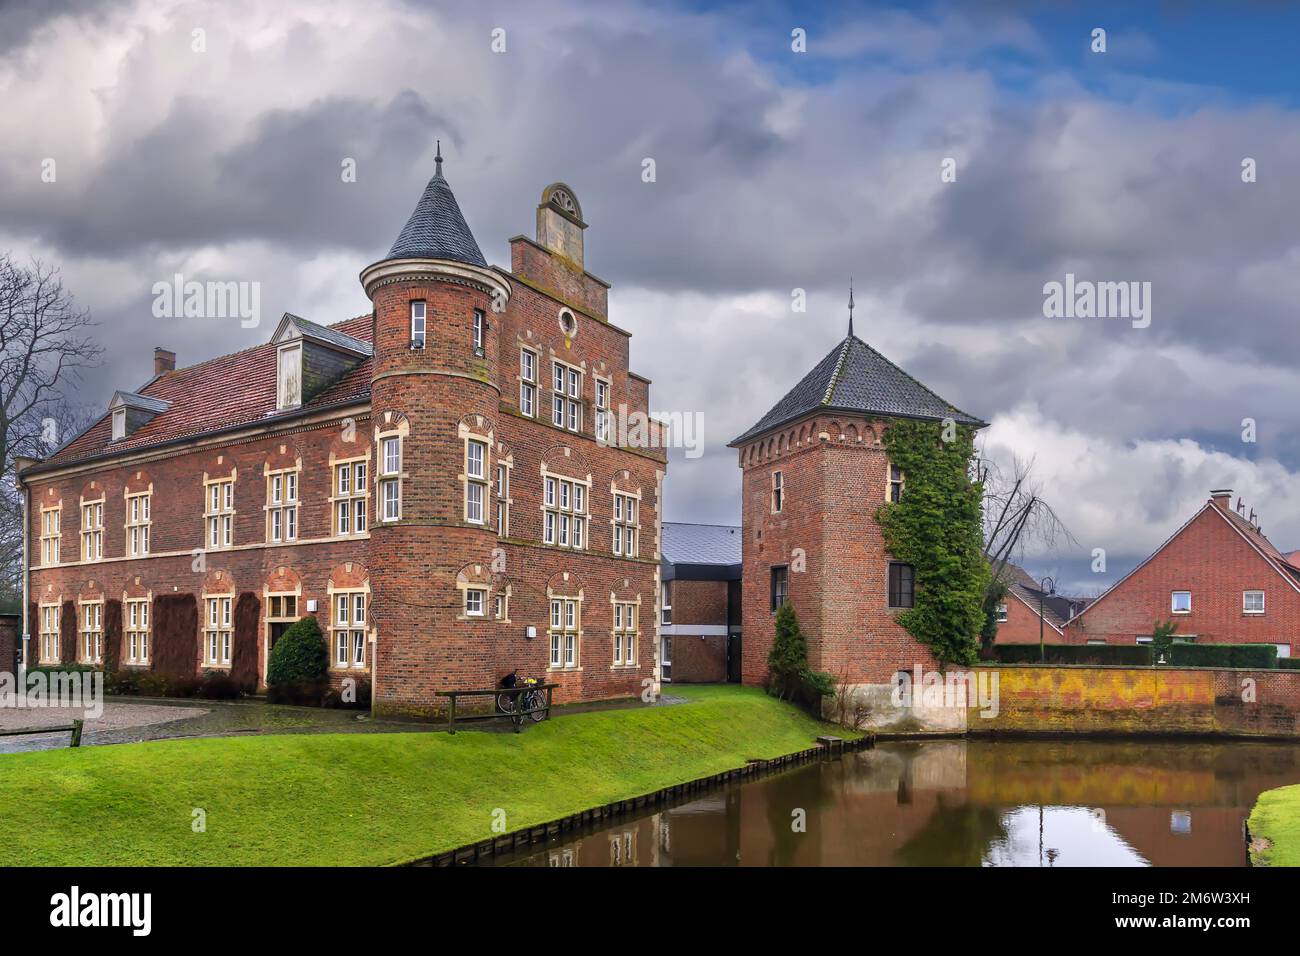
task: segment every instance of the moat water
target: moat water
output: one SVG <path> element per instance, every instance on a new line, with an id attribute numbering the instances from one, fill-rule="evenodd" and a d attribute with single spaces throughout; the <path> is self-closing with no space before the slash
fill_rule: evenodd
<path id="1" fill-rule="evenodd" d="M 884 742 L 871 749 L 712 791 L 700 798 L 497 858 L 492 865 L 587 866 L 1247 866 L 1245 822 L 1260 792 L 1300 781 L 1300 744 L 1253 742 L 936 740 L 923 742 Z"/>

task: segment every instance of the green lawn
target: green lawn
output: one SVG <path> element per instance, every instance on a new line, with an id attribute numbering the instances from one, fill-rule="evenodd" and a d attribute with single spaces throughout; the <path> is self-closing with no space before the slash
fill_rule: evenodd
<path id="1" fill-rule="evenodd" d="M 750 687 L 674 687 L 672 693 L 690 698 L 687 703 L 656 708 L 575 714 L 529 727 L 522 734 L 470 732 L 290 735 L 167 741 L 0 755 L 0 844 L 10 865 L 384 865 L 430 855 L 491 836 L 494 809 L 504 810 L 507 832 L 742 765 L 747 758 L 769 758 L 809 747 L 826 726 Z M 194 810 L 206 812 L 206 832 L 193 832 Z"/>
<path id="2" fill-rule="evenodd" d="M 1248 825 L 1252 842 L 1267 841 L 1267 846 L 1251 846 L 1251 861 L 1256 865 L 1283 866 L 1300 866 L 1300 785 L 1293 785 L 1267 791 L 1260 795 L 1249 818 Z"/>

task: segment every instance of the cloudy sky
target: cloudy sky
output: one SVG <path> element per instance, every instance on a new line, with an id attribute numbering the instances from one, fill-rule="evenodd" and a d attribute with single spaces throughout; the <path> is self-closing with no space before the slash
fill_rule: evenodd
<path id="1" fill-rule="evenodd" d="M 442 139 L 446 174 L 489 262 L 509 264 L 507 237 L 531 231 L 541 187 L 561 179 L 577 190 L 587 220 L 587 269 L 613 283 L 610 319 L 633 332 L 633 368 L 652 378 L 655 408 L 704 412 L 706 455 L 673 463 L 665 507 L 669 520 L 738 522 L 739 470 L 726 442 L 749 426 L 845 334 L 847 277 L 855 277 L 857 333 L 956 405 L 991 422 L 982 441 L 989 457 L 1034 459 L 1034 474 L 1079 544 L 1025 556 L 1031 571 L 1060 573 L 1068 590 L 1094 594 L 1166 538 L 1217 486 L 1236 488 L 1280 548 L 1300 548 L 1300 376 L 1293 304 L 1300 299 L 1300 129 L 1292 47 L 1300 16 L 1277 5 L 1171 4 L 1136 13 L 1119 4 L 820 5 L 599 2 L 42 2 L 7 1 L 0 16 L 0 250 L 53 263 L 98 322 L 106 360 L 78 391 L 95 405 L 149 378 L 153 345 L 172 347 L 185 365 L 264 340 L 284 310 L 327 323 L 368 311 L 356 274 L 386 251 L 432 172 L 435 139 Z M 153 318 L 151 286 L 179 272 L 188 278 L 260 281 L 264 322 Z M 1043 286 L 1070 273 L 1084 280 L 1151 282 L 1150 327 L 1119 319 L 1043 317 Z M 1090 551 L 1107 549 L 1108 574 L 1090 573 Z M 791 311 L 792 289 L 807 290 L 807 312 Z M 1092 52 L 1094 28 L 1106 30 L 1106 52 Z M 655 159 L 656 182 L 642 182 L 644 158 Z M 339 175 L 346 159 L 356 160 L 356 183 Z M 806 52 L 793 51 L 792 31 L 806 31 Z M 1245 418 L 1255 420 L 1257 441 L 1242 441 Z M 1255 182 L 1243 182 L 1243 160 L 1254 160 Z"/>

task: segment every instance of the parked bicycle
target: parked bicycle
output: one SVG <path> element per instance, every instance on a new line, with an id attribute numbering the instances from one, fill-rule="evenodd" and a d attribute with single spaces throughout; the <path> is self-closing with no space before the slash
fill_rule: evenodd
<path id="1" fill-rule="evenodd" d="M 519 693 L 502 693 L 497 695 L 496 701 L 498 709 L 501 713 L 515 715 L 518 721 L 525 714 L 538 723 L 546 717 L 546 707 L 545 694 L 540 688 L 541 682 L 535 678 L 519 678 L 517 670 L 505 676 L 500 683 L 503 689 L 514 690 L 523 685 L 528 688 Z"/>

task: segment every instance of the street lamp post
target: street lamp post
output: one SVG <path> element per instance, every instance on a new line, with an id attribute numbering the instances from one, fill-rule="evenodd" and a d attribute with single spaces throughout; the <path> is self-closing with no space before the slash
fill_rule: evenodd
<path id="1" fill-rule="evenodd" d="M 1054 579 L 1050 576 L 1046 576 L 1040 583 L 1040 596 L 1039 605 L 1040 627 L 1040 662 L 1045 662 L 1044 619 L 1044 604 L 1045 596 L 1049 593 L 1055 595 L 1055 584 Z"/>

